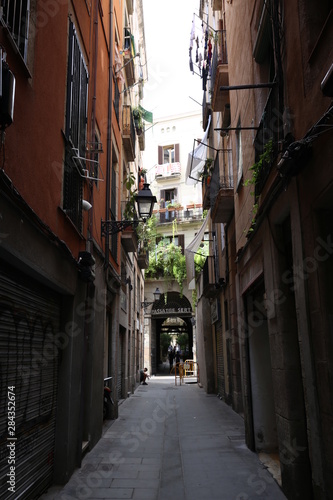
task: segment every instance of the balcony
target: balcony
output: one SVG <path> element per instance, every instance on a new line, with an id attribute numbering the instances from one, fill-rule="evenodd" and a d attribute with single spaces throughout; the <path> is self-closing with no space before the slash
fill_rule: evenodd
<path id="1" fill-rule="evenodd" d="M 131 226 L 124 229 L 121 233 L 121 243 L 123 247 L 127 253 L 133 253 L 137 251 L 138 245 L 138 237 L 136 231 Z"/>
<path id="2" fill-rule="evenodd" d="M 234 209 L 234 192 L 233 177 L 231 165 L 232 150 L 220 150 L 216 158 L 210 185 L 210 202 L 212 223 L 227 223 L 232 216 Z"/>
<path id="3" fill-rule="evenodd" d="M 145 249 L 143 245 L 139 243 L 138 247 L 138 251 L 137 258 L 140 269 L 148 269 L 149 265 L 149 253 L 147 249 Z"/>
<path id="4" fill-rule="evenodd" d="M 134 58 L 136 54 L 135 52 L 134 37 L 131 33 L 130 28 L 124 28 L 124 41 L 123 62 L 125 74 L 126 75 L 127 87 L 134 85 L 135 81 L 135 71 Z"/>
<path id="5" fill-rule="evenodd" d="M 220 86 L 229 86 L 228 59 L 227 54 L 226 31 L 222 30 L 218 32 L 218 43 L 214 47 L 212 63 L 212 75 L 211 86 L 212 92 L 211 103 L 211 107 L 214 112 L 222 112 L 224 109 L 226 104 L 229 104 L 229 91 L 220 91 Z"/>
<path id="6" fill-rule="evenodd" d="M 129 209 L 127 208 L 128 204 L 128 201 L 121 201 L 121 221 L 128 220 L 133 220 L 134 226 L 130 225 L 121 231 L 121 243 L 124 249 L 128 253 L 132 253 L 137 252 L 139 242 L 135 224 L 137 217 L 136 212 L 130 215 L 125 212 Z"/>
<path id="7" fill-rule="evenodd" d="M 178 162 L 175 162 L 171 163 L 166 163 L 161 165 L 157 164 L 155 167 L 155 180 L 157 180 L 169 178 L 176 178 L 181 176 L 181 164 Z"/>
<path id="8" fill-rule="evenodd" d="M 158 211 L 155 211 L 154 214 L 156 217 L 158 224 L 162 224 L 171 223 L 175 220 L 180 223 L 185 223 L 199 221 L 203 219 L 203 211 L 202 206 L 198 207 L 189 206 L 185 207 L 187 208 L 181 207 L 177 209 L 172 209 L 162 208 Z"/>
<path id="9" fill-rule="evenodd" d="M 220 286 L 218 284 L 216 276 L 216 272 L 215 257 L 213 256 L 208 256 L 206 260 L 203 268 L 202 275 L 203 290 L 202 292 L 203 296 L 209 299 L 212 298 L 216 298 L 220 294 L 221 290 Z"/>
<path id="10" fill-rule="evenodd" d="M 123 132 L 122 133 L 124 150 L 126 151 L 128 161 L 134 161 L 136 156 L 135 151 L 135 128 L 131 108 L 129 105 L 124 105 L 122 112 L 122 121 L 123 129 L 122 127 Z"/>

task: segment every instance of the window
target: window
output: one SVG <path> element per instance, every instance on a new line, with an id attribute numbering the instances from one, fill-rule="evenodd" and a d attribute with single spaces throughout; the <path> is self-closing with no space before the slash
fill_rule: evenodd
<path id="1" fill-rule="evenodd" d="M 177 188 L 171 188 L 173 189 L 161 190 L 160 193 L 160 200 L 164 200 L 165 201 L 165 205 L 167 205 L 170 203 L 175 203 L 177 200 Z"/>
<path id="2" fill-rule="evenodd" d="M 86 150 L 87 99 L 88 89 L 88 76 L 76 33 L 73 23 L 70 20 L 69 29 L 68 62 L 67 85 L 66 119 L 65 134 L 66 140 L 64 174 L 63 199 L 63 208 L 67 215 L 80 231 L 82 228 L 82 206 L 83 184 L 83 169 L 85 166 L 84 161 L 72 157 L 75 156 L 84 158 Z"/>
<path id="3" fill-rule="evenodd" d="M 25 62 L 27 61 L 27 54 L 28 36 L 29 22 L 30 0 L 18 0 L 14 1 L 10 0 L 3 0 L 2 5 L 2 17 L 3 21 L 6 25 L 9 32 Z"/>
<path id="4" fill-rule="evenodd" d="M 170 145 L 164 146 L 159 146 L 158 149 L 158 163 L 159 165 L 168 164 L 172 163 L 179 162 L 179 144 L 174 144 Z"/>
<path id="5" fill-rule="evenodd" d="M 240 129 L 241 125 L 240 118 L 237 126 L 238 130 L 236 132 L 236 153 L 237 173 L 237 189 L 238 191 L 243 174 L 243 163 L 242 142 L 241 131 Z"/>
<path id="6" fill-rule="evenodd" d="M 175 151 L 174 146 L 168 146 L 163 148 L 163 164 L 168 163 L 173 163 L 175 160 Z"/>
<path id="7" fill-rule="evenodd" d="M 87 104 L 88 84 L 88 75 L 86 67 L 80 47 L 75 28 L 70 20 L 69 33 L 68 62 L 67 88 L 66 123 L 65 135 L 67 139 L 71 142 L 73 147 L 79 150 L 79 156 L 85 156 L 86 147 Z"/>

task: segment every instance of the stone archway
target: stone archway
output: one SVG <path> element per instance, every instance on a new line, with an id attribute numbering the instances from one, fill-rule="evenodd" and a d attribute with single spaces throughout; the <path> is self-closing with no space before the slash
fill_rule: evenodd
<path id="1" fill-rule="evenodd" d="M 154 333 L 155 338 L 150 339 L 155 347 L 153 351 L 152 362 L 152 373 L 155 374 L 159 371 L 159 367 L 162 361 L 161 357 L 160 340 L 161 333 L 170 331 L 177 335 L 179 333 L 188 333 L 188 351 L 185 356 L 189 359 L 192 359 L 193 355 L 193 329 L 191 320 L 192 318 L 192 307 L 187 297 L 183 296 L 178 292 L 171 291 L 162 295 L 159 301 L 153 305 L 151 312 L 151 320 L 155 327 L 150 330 Z M 177 319 L 177 322 L 166 321 L 172 318 Z"/>

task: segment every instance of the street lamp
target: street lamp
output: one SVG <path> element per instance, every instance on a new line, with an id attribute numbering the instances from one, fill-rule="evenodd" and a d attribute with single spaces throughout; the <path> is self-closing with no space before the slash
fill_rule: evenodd
<path id="1" fill-rule="evenodd" d="M 128 227 L 131 226 L 137 227 L 140 221 L 146 222 L 152 215 L 154 205 L 157 201 L 156 197 L 153 196 L 148 183 L 144 183 L 143 189 L 139 191 L 135 198 L 137 205 L 139 220 L 125 220 L 117 221 L 113 220 L 101 221 L 101 236 L 108 236 L 122 231 Z"/>
<path id="2" fill-rule="evenodd" d="M 141 307 L 145 309 L 146 308 L 151 305 L 160 300 L 162 294 L 159 289 L 158 286 L 153 294 L 154 298 L 154 301 L 152 302 L 146 302 L 148 301 L 141 302 Z"/>

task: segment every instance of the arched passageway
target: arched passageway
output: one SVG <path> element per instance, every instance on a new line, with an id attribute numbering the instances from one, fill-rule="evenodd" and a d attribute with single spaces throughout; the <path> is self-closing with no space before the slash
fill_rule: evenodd
<path id="1" fill-rule="evenodd" d="M 163 373 L 162 364 L 167 358 L 167 353 L 168 341 L 173 345 L 180 342 L 182 349 L 182 359 L 193 359 L 193 338 L 192 315 L 192 308 L 190 302 L 185 296 L 181 296 L 179 292 L 168 292 L 167 294 L 163 294 L 158 302 L 154 304 L 151 313 L 151 319 L 154 324 L 152 331 L 155 338 L 151 339 L 153 347 L 154 345 L 152 360 L 152 374 Z"/>

